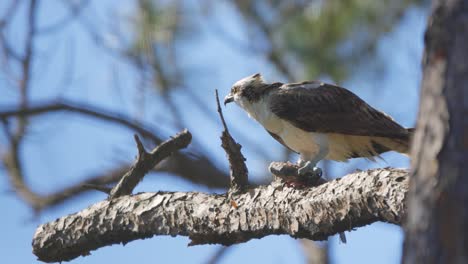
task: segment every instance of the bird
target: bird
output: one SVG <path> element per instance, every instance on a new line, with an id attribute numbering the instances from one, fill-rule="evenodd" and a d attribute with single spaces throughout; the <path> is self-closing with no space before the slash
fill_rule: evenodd
<path id="1" fill-rule="evenodd" d="M 298 167 L 298 176 L 309 175 L 322 177 L 322 170 L 317 167 L 317 163 L 322 160 L 347 161 L 353 158 L 365 158 L 375 161 L 383 152 L 394 151 L 407 155 L 409 151 L 410 142 L 414 129 L 403 127 L 387 114 L 374 108 L 348 89 L 339 86 L 318 81 L 307 81 L 296 83 L 267 83 L 259 72 L 234 83 L 229 93 L 224 99 L 224 105 L 234 102 L 244 110 L 252 118 L 261 124 L 272 137 L 287 148 L 299 154 Z"/>

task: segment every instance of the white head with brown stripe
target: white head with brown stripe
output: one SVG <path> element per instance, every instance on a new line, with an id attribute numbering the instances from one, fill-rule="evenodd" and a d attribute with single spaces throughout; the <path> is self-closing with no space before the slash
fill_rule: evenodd
<path id="1" fill-rule="evenodd" d="M 261 99 L 262 95 L 263 95 L 271 88 L 269 84 L 265 82 L 264 79 L 260 73 L 257 73 L 250 76 L 244 78 L 238 81 L 233 84 L 229 94 L 225 97 L 224 102 L 225 105 L 231 102 L 235 102 L 242 107 L 244 103 L 248 102 L 252 103 Z"/>

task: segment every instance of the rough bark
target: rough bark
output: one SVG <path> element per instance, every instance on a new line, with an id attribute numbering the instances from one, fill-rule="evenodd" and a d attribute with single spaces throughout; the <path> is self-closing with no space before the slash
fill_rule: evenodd
<path id="1" fill-rule="evenodd" d="M 404 263 L 468 263 L 468 178 L 465 174 L 468 169 L 468 23 L 468 0 L 454 0 L 448 1 L 434 0 L 425 38 L 426 47 L 423 64 L 423 76 L 419 117 L 412 150 L 412 167 L 408 206 L 409 213 L 405 226 Z"/>
<path id="2" fill-rule="evenodd" d="M 88 254 L 92 250 L 105 246 L 160 235 L 181 235 L 190 237 L 192 245 L 215 243 L 229 245 L 275 234 L 286 234 L 296 238 L 306 238 L 314 240 L 322 240 L 333 234 L 379 221 L 399 224 L 405 213 L 404 201 L 408 186 L 408 173 L 404 170 L 387 168 L 353 173 L 313 188 L 297 189 L 286 187 L 282 182 L 278 181 L 239 193 L 230 193 L 222 195 L 191 192 L 171 192 L 143 193 L 99 202 L 77 213 L 66 216 L 38 227 L 32 242 L 34 254 L 41 260 L 47 262 L 64 261 Z"/>
<path id="3" fill-rule="evenodd" d="M 220 138 L 222 147 L 225 151 L 230 165 L 230 189 L 234 191 L 241 191 L 247 186 L 248 182 L 248 170 L 245 163 L 246 160 L 241 151 L 242 146 L 236 142 L 230 134 L 223 115 L 219 99 L 218 90 L 215 90 L 216 99 L 217 105 L 217 110 L 223 125 L 224 129 Z"/>

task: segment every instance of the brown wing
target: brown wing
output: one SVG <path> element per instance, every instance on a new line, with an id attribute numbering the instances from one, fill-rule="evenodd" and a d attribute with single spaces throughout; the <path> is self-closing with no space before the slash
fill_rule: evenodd
<path id="1" fill-rule="evenodd" d="M 286 84 L 271 93 L 270 108 L 277 116 L 288 121 L 297 127 L 310 132 L 335 133 L 354 135 L 391 137 L 394 138 L 408 139 L 408 131 L 394 121 L 391 117 L 373 108 L 353 93 L 344 88 L 333 85 L 316 82 L 305 82 L 296 84 Z"/>

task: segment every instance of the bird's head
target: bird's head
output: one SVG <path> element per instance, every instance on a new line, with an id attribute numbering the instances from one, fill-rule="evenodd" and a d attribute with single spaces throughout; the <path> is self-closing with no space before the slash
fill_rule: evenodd
<path id="1" fill-rule="evenodd" d="M 242 106 L 243 102 L 254 102 L 260 99 L 260 97 L 265 89 L 268 85 L 263 78 L 260 73 L 259 73 L 246 77 L 234 83 L 229 94 L 225 97 L 224 102 L 225 105 L 231 102 L 235 102 Z"/>

